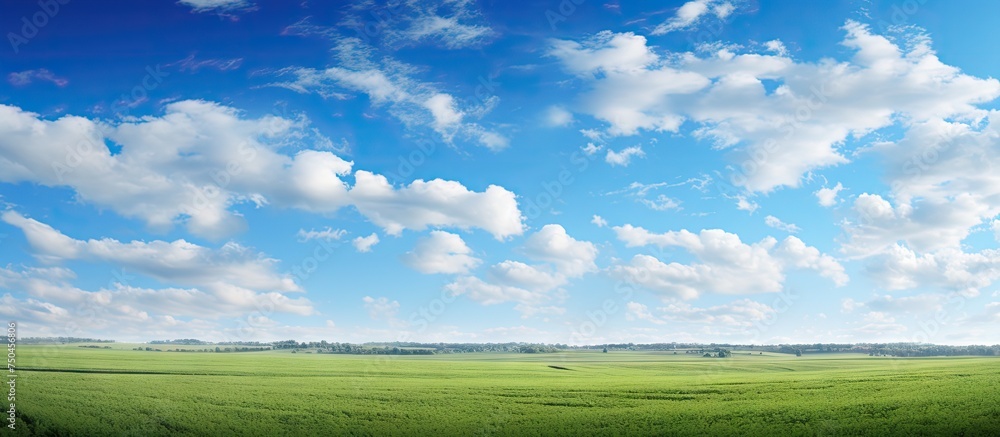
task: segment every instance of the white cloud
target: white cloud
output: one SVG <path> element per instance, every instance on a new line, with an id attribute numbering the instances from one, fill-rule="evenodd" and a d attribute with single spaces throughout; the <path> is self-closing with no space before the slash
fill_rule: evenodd
<path id="1" fill-rule="evenodd" d="M 705 308 L 694 307 L 689 304 L 681 302 L 674 302 L 665 307 L 657 308 L 662 314 L 662 319 L 666 320 L 744 328 L 751 328 L 761 321 L 772 318 L 778 313 L 775 309 L 767 305 L 747 299 L 741 299 L 729 303 Z"/>
<path id="2" fill-rule="evenodd" d="M 627 166 L 630 164 L 632 157 L 644 157 L 645 153 L 640 146 L 630 146 L 619 152 L 614 151 L 609 149 L 605 157 L 605 161 L 613 166 Z"/>
<path id="3" fill-rule="evenodd" d="M 775 248 L 772 254 L 781 260 L 785 266 L 790 266 L 801 269 L 811 270 L 832 281 L 837 286 L 844 286 L 850 281 L 843 266 L 833 257 L 822 253 L 815 247 L 808 246 L 797 237 L 789 236 Z"/>
<path id="4" fill-rule="evenodd" d="M 608 222 L 600 216 L 598 215 L 593 215 L 591 222 L 593 224 L 597 226 L 602 228 L 607 226 Z"/>
<path id="5" fill-rule="evenodd" d="M 883 312 L 873 311 L 863 314 L 862 322 L 864 325 L 853 330 L 855 332 L 869 337 L 874 335 L 883 336 L 889 334 L 899 334 L 906 331 L 907 328 L 904 325 L 897 323 L 895 318 Z"/>
<path id="6" fill-rule="evenodd" d="M 814 193 L 817 198 L 819 204 L 824 207 L 833 207 L 838 201 L 837 197 L 839 193 L 843 188 L 842 184 L 838 182 L 835 187 L 831 188 L 823 187 Z"/>
<path id="7" fill-rule="evenodd" d="M 488 26 L 462 24 L 457 17 L 444 17 L 433 15 L 427 15 L 415 19 L 411 27 L 402 34 L 414 41 L 428 39 L 441 41 L 445 47 L 454 49 L 480 45 L 495 33 Z"/>
<path id="8" fill-rule="evenodd" d="M 882 154 L 886 162 L 886 175 L 891 191 L 888 196 L 864 193 L 854 200 L 852 219 L 841 224 L 847 237 L 841 247 L 845 254 L 869 258 L 867 269 L 882 287 L 891 290 L 927 287 L 974 296 L 998 279 L 998 254 L 994 251 L 966 252 L 965 240 L 975 231 L 992 225 L 1000 211 L 1000 178 L 992 169 L 998 165 L 1000 113 L 991 110 L 981 119 L 956 120 L 930 119 L 912 125 L 900 141 L 877 143 L 872 149 Z"/>
<path id="9" fill-rule="evenodd" d="M 466 0 L 451 0 L 436 2 L 408 0 L 399 2 L 386 2 L 374 1 L 358 2 L 347 7 L 348 13 L 339 26 L 352 30 L 362 28 L 370 23 L 373 17 L 378 17 L 378 32 L 366 36 L 392 50 L 413 46 L 429 44 L 448 49 L 456 49 L 480 47 L 488 43 L 498 33 L 491 28 L 482 15 L 475 7 L 477 2 Z M 300 23 L 300 27 L 308 25 Z"/>
<path id="10" fill-rule="evenodd" d="M 407 186 L 397 189 L 383 176 L 360 170 L 355 173 L 356 183 L 350 194 L 357 209 L 374 223 L 384 228 L 387 234 L 397 235 L 404 229 L 422 230 L 429 226 L 449 226 L 468 229 L 477 227 L 486 230 L 501 240 L 507 237 L 521 234 L 525 226 L 514 194 L 500 186 L 490 185 L 483 193 L 471 191 L 458 182 L 438 179 L 429 181 L 417 180 Z"/>
<path id="11" fill-rule="evenodd" d="M 545 123 L 550 126 L 557 127 L 567 126 L 573 123 L 573 114 L 565 109 L 567 108 L 557 105 L 552 105 L 545 112 Z"/>
<path id="12" fill-rule="evenodd" d="M 581 129 L 579 132 L 586 138 L 591 141 L 597 141 L 595 142 L 603 141 L 604 135 L 599 130 L 595 129 Z"/>
<path id="13" fill-rule="evenodd" d="M 789 267 L 812 270 L 830 279 L 838 286 L 846 284 L 848 279 L 843 267 L 834 259 L 792 236 L 779 243 L 771 236 L 751 245 L 743 243 L 737 235 L 716 229 L 704 230 L 698 235 L 685 230 L 654 234 L 642 228 L 626 225 L 613 228 L 619 240 L 625 242 L 627 247 L 654 245 L 660 247 L 682 247 L 701 261 L 693 264 L 666 263 L 650 255 L 636 254 L 628 264 L 620 264 L 609 268 L 613 275 L 669 297 L 692 299 L 704 292 L 727 294 L 746 294 L 780 292 L 785 278 L 784 271 Z"/>
<path id="14" fill-rule="evenodd" d="M 863 315 L 863 319 L 865 322 L 879 324 L 888 324 L 895 323 L 895 318 L 886 313 L 877 311 L 871 311 Z"/>
<path id="15" fill-rule="evenodd" d="M 462 276 L 447 284 L 445 288 L 451 295 L 465 295 L 472 300 L 485 305 L 492 305 L 512 301 L 533 305 L 548 300 L 545 291 L 531 291 L 520 287 L 497 284 L 493 281 L 487 282 L 473 276 Z M 545 274 L 542 272 L 534 272 L 538 274 Z M 531 281 L 537 283 L 543 281 Z"/>
<path id="16" fill-rule="evenodd" d="M 43 69 L 20 71 L 22 72 L 12 72 L 8 74 L 8 81 L 11 85 L 18 86 L 25 86 L 35 81 L 43 81 L 50 82 L 60 87 L 66 87 L 70 82 L 65 78 L 57 76 L 49 70 L 42 68 Z"/>
<path id="17" fill-rule="evenodd" d="M 112 263 L 126 270 L 146 275 L 168 283 L 199 287 L 219 294 L 238 293 L 247 293 L 251 290 L 286 292 L 302 291 L 290 276 L 277 273 L 274 268 L 277 262 L 236 243 L 230 242 L 215 250 L 181 240 L 170 242 L 156 240 L 151 242 L 135 241 L 124 243 L 114 239 L 106 238 L 98 240 L 76 240 L 43 223 L 24 217 L 13 211 L 6 211 L 0 217 L 5 222 L 22 230 L 30 246 L 38 258 L 45 262 L 52 263 L 75 260 Z"/>
<path id="18" fill-rule="evenodd" d="M 639 201 L 651 209 L 658 211 L 664 211 L 674 209 L 680 209 L 680 201 L 661 194 L 654 199 L 639 199 Z"/>
<path id="19" fill-rule="evenodd" d="M 33 268 L 17 271 L 7 268 L 0 268 L 0 288 L 26 294 L 22 299 L 6 294 L 4 299 L 16 313 L 18 308 L 36 308 L 17 314 L 19 321 L 47 326 L 54 330 L 61 328 L 70 329 L 107 330 L 120 333 L 126 329 L 157 329 L 167 322 L 192 322 L 181 319 L 219 319 L 234 318 L 264 309 L 276 313 L 309 316 L 315 313 L 311 301 L 302 297 L 293 299 L 279 292 L 256 292 L 249 289 L 219 282 L 203 288 L 145 288 L 114 282 L 96 291 L 81 290 L 69 283 L 76 278 L 75 273 L 65 268 Z M 58 335 L 76 335 L 64 332 Z"/>
<path id="20" fill-rule="evenodd" d="M 371 252 L 373 246 L 380 242 L 379 237 L 374 233 L 370 234 L 370 235 L 362 237 L 357 237 L 352 240 L 352 244 L 358 252 L 365 253 Z"/>
<path id="21" fill-rule="evenodd" d="M 193 12 L 214 12 L 224 16 L 231 16 L 230 13 L 236 12 L 253 10 L 256 8 L 253 3 L 246 0 L 179 0 L 178 3 L 192 8 Z"/>
<path id="22" fill-rule="evenodd" d="M 293 76 L 291 80 L 270 84 L 302 93 L 314 92 L 326 98 L 346 99 L 350 96 L 343 92 L 354 92 L 366 94 L 373 106 L 388 106 L 388 112 L 408 127 L 426 126 L 438 133 L 445 142 L 451 143 L 456 136 L 476 141 L 480 145 L 493 150 L 503 150 L 509 143 L 505 137 L 474 122 L 465 120 L 471 117 L 480 117 L 490 111 L 499 99 L 495 96 L 487 98 L 479 107 L 461 107 L 455 96 L 441 91 L 433 84 L 412 78 L 420 69 L 395 60 L 388 55 L 376 60 L 377 51 L 356 38 L 340 38 L 335 51 L 339 65 L 321 69 L 301 67 L 290 67 L 280 71 L 279 76 Z"/>
<path id="23" fill-rule="evenodd" d="M 432 231 L 428 237 L 420 239 L 412 251 L 405 254 L 402 258 L 403 262 L 413 269 L 425 274 L 441 273 L 446 274 L 463 274 L 476 267 L 480 264 L 481 260 L 471 255 L 472 251 L 466 244 L 459 235 L 441 231 Z"/>
<path id="24" fill-rule="evenodd" d="M 165 65 L 168 67 L 177 66 L 180 71 L 184 71 L 194 73 L 203 68 L 209 68 L 221 71 L 228 71 L 237 69 L 243 64 L 243 58 L 215 59 L 203 59 L 199 60 L 195 58 L 195 54 L 191 54 L 184 59 Z"/>
<path id="25" fill-rule="evenodd" d="M 569 125 L 573 122 L 573 114 L 561 106 L 555 105 L 548 108 L 545 115 L 546 124 L 553 127 L 561 127 Z"/>
<path id="26" fill-rule="evenodd" d="M 429 181 L 418 180 L 397 189 L 382 176 L 360 170 L 354 172 L 355 184 L 351 186 L 341 178 L 351 175 L 353 164 L 328 151 L 301 150 L 290 156 L 278 150 L 301 146 L 318 135 L 307 128 L 307 119 L 292 120 L 271 116 L 248 120 L 236 109 L 202 101 L 181 101 L 168 104 L 164 116 L 130 119 L 113 125 L 68 115 L 52 122 L 13 106 L 0 105 L 0 182 L 30 182 L 47 186 L 72 188 L 80 201 L 111 209 L 125 217 L 142 219 L 152 228 L 167 229 L 182 221 L 192 233 L 217 238 L 242 230 L 246 225 L 233 206 L 245 202 L 329 213 L 353 205 L 364 215 L 394 236 L 404 229 L 423 229 L 428 226 L 485 227 L 499 239 L 522 233 L 523 225 L 514 194 L 498 186 L 491 186 L 483 193 L 472 192 L 457 182 L 436 179 Z M 113 155 L 104 143 L 116 143 L 122 150 Z"/>
<path id="27" fill-rule="evenodd" d="M 959 194 L 950 199 L 923 198 L 919 203 L 899 203 L 895 206 L 878 195 L 865 193 L 855 199 L 853 210 L 858 222 L 847 222 L 843 226 L 848 238 L 841 250 L 850 255 L 868 256 L 892 249 L 899 242 L 904 242 L 911 248 L 920 252 L 929 252 L 949 248 L 958 248 L 963 240 L 969 235 L 970 228 L 980 223 L 982 215 L 989 214 L 989 206 L 980 202 L 976 195 L 969 193 Z"/>
<path id="28" fill-rule="evenodd" d="M 765 48 L 769 51 L 776 55 L 781 56 L 788 56 L 788 51 L 783 42 L 777 39 L 775 40 L 771 40 L 764 43 Z"/>
<path id="29" fill-rule="evenodd" d="M 890 313 L 898 313 L 902 312 L 911 313 L 930 313 L 941 309 L 943 304 L 947 298 L 940 294 L 923 294 L 919 295 L 900 297 L 894 297 L 890 295 L 877 296 L 863 305 L 874 311 Z"/>
<path id="30" fill-rule="evenodd" d="M 335 230 L 327 226 L 325 229 L 319 231 L 315 230 L 305 231 L 304 229 L 300 229 L 297 233 L 298 240 L 301 242 L 306 242 L 318 239 L 328 241 L 340 240 L 348 232 L 339 228 Z"/>
<path id="31" fill-rule="evenodd" d="M 991 223 L 991 230 L 993 231 L 995 240 L 999 242 L 1000 242 L 1000 220 L 993 220 Z"/>
<path id="32" fill-rule="evenodd" d="M 654 35 L 662 35 L 670 32 L 690 29 L 696 26 L 701 21 L 703 17 L 711 15 L 721 20 L 727 18 L 735 9 L 734 3 L 728 1 L 712 0 L 693 0 L 685 3 L 678 9 L 675 15 L 665 22 L 657 26 L 651 33 Z"/>
<path id="33" fill-rule="evenodd" d="M 739 210 L 746 211 L 752 214 L 754 212 L 759 208 L 759 204 L 753 201 L 742 195 L 739 195 L 734 198 L 737 200 L 737 209 Z"/>
<path id="34" fill-rule="evenodd" d="M 843 45 L 855 53 L 851 61 L 837 62 L 826 58 L 814 63 L 796 61 L 782 54 L 735 53 L 733 48 L 720 48 L 704 56 L 689 53 L 665 56 L 655 53 L 643 37 L 628 33 L 603 32 L 583 42 L 561 40 L 553 42 L 548 53 L 558 59 L 566 71 L 577 76 L 585 88 L 573 112 L 588 114 L 608 124 L 607 135 L 633 135 L 643 131 L 677 131 L 686 119 L 698 124 L 693 133 L 698 138 L 712 140 L 717 149 L 735 148 L 733 155 L 738 169 L 731 182 L 752 192 L 767 192 L 782 186 L 798 187 L 804 173 L 820 168 L 846 163 L 849 159 L 839 150 L 849 140 L 898 123 L 908 126 L 937 118 L 976 118 L 985 112 L 975 106 L 1000 96 L 1000 80 L 975 78 L 941 62 L 931 48 L 929 38 L 919 34 L 904 37 L 898 46 L 883 36 L 872 34 L 867 26 L 848 20 Z M 778 82 L 777 88 L 768 92 L 763 80 Z"/>
<path id="35" fill-rule="evenodd" d="M 630 321 L 641 320 L 648 321 L 655 324 L 666 324 L 664 320 L 658 318 L 651 313 L 646 305 L 631 301 L 626 304 L 626 320 Z"/>
<path id="36" fill-rule="evenodd" d="M 869 260 L 866 271 L 878 285 L 888 290 L 901 290 L 922 287 L 935 287 L 968 296 L 978 296 L 981 289 L 989 286 L 1000 278 L 1000 250 L 992 249 L 984 250 L 977 253 L 968 253 L 955 249 L 947 249 L 920 255 L 901 245 L 894 245 L 887 250 Z"/>
<path id="37" fill-rule="evenodd" d="M 602 145 L 596 145 L 593 143 L 586 143 L 588 144 L 580 149 L 589 156 L 592 156 L 604 148 Z"/>
<path id="38" fill-rule="evenodd" d="M 845 313 L 850 313 L 856 310 L 856 309 L 864 307 L 864 303 L 856 301 L 852 298 L 844 298 L 841 302 L 841 311 Z"/>
<path id="39" fill-rule="evenodd" d="M 434 119 L 433 124 L 434 130 L 440 134 L 450 142 L 457 126 L 461 124 L 464 114 L 456 109 L 455 99 L 451 95 L 443 93 L 437 93 L 426 99 L 423 104 L 431 113 Z"/>
<path id="40" fill-rule="evenodd" d="M 770 227 L 783 231 L 790 233 L 796 233 L 801 230 L 796 224 L 785 223 L 776 217 L 769 215 L 765 217 L 765 224 Z"/>
<path id="41" fill-rule="evenodd" d="M 991 169 L 1000 164 L 1000 139 L 1000 112 L 989 111 L 984 120 L 963 122 L 934 119 L 913 125 L 899 142 L 879 144 L 874 148 L 886 158 L 887 178 L 891 188 L 892 203 L 878 195 L 864 193 L 856 199 L 854 205 L 856 223 L 849 223 L 844 227 L 850 238 L 845 248 L 847 252 L 865 254 L 881 251 L 897 242 L 904 242 L 916 252 L 929 252 L 945 248 L 958 249 L 973 227 L 988 222 L 1000 214 L 1000 177 Z"/>
<path id="42" fill-rule="evenodd" d="M 399 311 L 400 303 L 395 300 L 390 301 L 387 297 L 374 298 L 370 296 L 365 296 L 362 300 L 365 308 L 369 313 L 370 319 L 378 321 L 384 321 L 388 322 L 390 326 L 397 327 L 401 327 L 406 325 L 404 321 L 400 320 L 396 317 Z"/>
<path id="43" fill-rule="evenodd" d="M 520 250 L 527 256 L 544 264 L 531 265 L 509 259 L 491 266 L 486 281 L 472 276 L 462 276 L 446 286 L 446 290 L 453 295 L 464 295 L 484 305 L 489 305 L 516 301 L 515 309 L 525 317 L 535 314 L 557 311 L 547 303 L 565 300 L 565 292 L 560 288 L 573 279 L 597 270 L 595 262 L 599 250 L 592 243 L 572 239 L 561 225 L 549 224 L 529 237 Z"/>
<path id="44" fill-rule="evenodd" d="M 554 265 L 559 273 L 568 277 L 579 277 L 586 273 L 598 270 L 594 262 L 599 251 L 594 244 L 590 242 L 577 240 L 568 235 L 566 231 L 560 224 L 548 224 L 527 239 L 522 248 L 523 252 L 532 259 L 548 262 Z"/>

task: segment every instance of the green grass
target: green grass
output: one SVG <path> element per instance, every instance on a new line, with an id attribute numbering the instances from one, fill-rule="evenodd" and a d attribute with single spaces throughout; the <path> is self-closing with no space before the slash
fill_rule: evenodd
<path id="1" fill-rule="evenodd" d="M 218 354 L 89 349 L 66 346 L 19 346 L 18 364 L 23 367 L 90 372 L 20 371 L 17 386 L 19 420 L 16 435 L 160 435 L 164 434 L 239 435 L 685 435 L 1000 435 L 1000 359 L 982 358 L 893 359 L 844 354 L 805 356 L 736 353 L 730 359 L 709 359 L 692 355 L 648 352 L 580 352 L 549 354 L 470 354 L 423 356 L 373 356 L 294 354 L 282 351 Z"/>

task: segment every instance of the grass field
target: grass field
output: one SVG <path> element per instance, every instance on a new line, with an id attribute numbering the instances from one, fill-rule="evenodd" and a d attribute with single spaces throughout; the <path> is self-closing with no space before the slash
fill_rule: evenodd
<path id="1" fill-rule="evenodd" d="M 18 435 L 151 435 L 174 434 L 223 435 L 688 435 L 1000 435 L 1000 358 L 924 358 L 898 359 L 839 354 L 802 356 L 737 353 L 725 359 L 661 352 L 580 352 L 549 354 L 473 354 L 421 356 L 373 356 L 296 354 L 280 351 L 220 354 L 130 351 L 125 348 L 89 349 L 68 346 L 19 346 L 18 367 L 39 369 L 19 371 L 17 387 Z"/>

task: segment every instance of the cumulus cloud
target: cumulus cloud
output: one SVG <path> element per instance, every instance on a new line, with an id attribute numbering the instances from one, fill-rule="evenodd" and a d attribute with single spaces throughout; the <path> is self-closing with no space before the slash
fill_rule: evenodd
<path id="1" fill-rule="evenodd" d="M 852 298 L 844 298 L 841 302 L 841 311 L 845 313 L 850 313 L 856 310 L 856 309 L 864 307 L 864 302 L 859 302 Z"/>
<path id="2" fill-rule="evenodd" d="M 286 292 L 302 291 L 289 274 L 278 274 L 275 270 L 276 261 L 233 242 L 227 243 L 218 249 L 211 249 L 182 240 L 168 242 L 156 240 L 151 242 L 135 241 L 124 243 L 111 238 L 78 240 L 65 235 L 48 225 L 23 216 L 13 211 L 5 211 L 0 218 L 6 223 L 21 229 L 31 248 L 40 260 L 50 263 L 74 260 L 111 263 L 125 269 L 149 276 L 165 282 L 188 286 L 194 286 L 219 293 L 246 293 L 252 290 Z"/>
<path id="3" fill-rule="evenodd" d="M 390 326 L 397 327 L 401 327 L 406 325 L 404 321 L 400 320 L 396 317 L 399 311 L 400 303 L 395 300 L 390 300 L 385 297 L 374 298 L 370 296 L 365 296 L 362 300 L 365 308 L 368 312 L 371 319 L 378 321 L 386 321 Z"/>
<path id="4" fill-rule="evenodd" d="M 321 140 L 304 119 L 293 120 L 272 116 L 249 119 L 233 108 L 202 101 L 181 101 L 168 104 L 164 115 L 109 124 L 71 115 L 51 121 L 12 106 L 0 105 L 0 182 L 17 183 L 26 182 L 73 189 L 81 201 L 114 210 L 122 216 L 144 220 L 151 228 L 166 229 L 181 221 L 195 234 L 217 238 L 242 230 L 246 224 L 232 206 L 242 203 L 277 206 L 321 213 L 352 206 L 393 236 L 405 229 L 423 229 L 429 226 L 489 229 L 498 239 L 521 234 L 524 227 L 514 194 L 496 185 L 481 193 L 468 190 L 458 182 L 436 179 L 429 181 L 417 180 L 400 188 L 389 183 L 384 176 L 361 170 L 354 172 L 354 186 L 343 180 L 352 174 L 353 164 L 328 151 L 301 149 L 290 156 L 279 151 L 290 146 L 302 147 L 305 141 Z M 105 143 L 116 143 L 121 150 L 113 155 Z"/>
<path id="5" fill-rule="evenodd" d="M 814 193 L 817 198 L 819 204 L 824 207 L 831 207 L 835 205 L 838 200 L 837 198 L 839 193 L 843 188 L 842 184 L 838 182 L 835 187 L 831 188 L 824 187 L 818 190 Z"/>
<path id="6" fill-rule="evenodd" d="M 458 182 L 436 179 L 429 181 L 417 180 L 406 186 L 397 189 L 383 176 L 360 170 L 355 173 L 356 184 L 351 191 L 354 206 L 374 223 L 383 227 L 389 235 L 398 235 L 404 229 L 422 230 L 430 226 L 451 226 L 465 229 L 478 228 L 486 230 L 499 239 L 521 234 L 524 228 L 523 219 L 514 194 L 500 186 L 491 185 L 483 192 L 473 192 Z"/>
<path id="7" fill-rule="evenodd" d="M 647 305 L 631 301 L 626 304 L 626 320 L 630 321 L 641 320 L 647 321 L 656 324 L 663 324 L 667 322 L 653 315 L 649 310 Z"/>
<path id="8" fill-rule="evenodd" d="M 204 287 L 178 288 L 146 288 L 115 281 L 95 291 L 83 290 L 70 284 L 76 277 L 75 273 L 63 267 L 29 268 L 18 271 L 8 267 L 0 269 L 0 290 L 12 291 L 25 296 L 17 297 L 9 293 L 4 294 L 0 311 L 4 316 L 17 317 L 24 330 L 41 335 L 72 336 L 88 336 L 98 331 L 120 338 L 124 336 L 146 340 L 167 331 L 194 332 L 221 338 L 217 322 L 229 318 L 236 318 L 265 309 L 272 313 L 305 316 L 316 314 L 312 304 L 307 298 L 291 298 L 279 292 L 258 292 L 236 285 L 224 284 L 222 280 Z"/>
<path id="9" fill-rule="evenodd" d="M 743 195 L 738 195 L 734 197 L 737 202 L 736 206 L 738 210 L 746 211 L 752 214 L 759 208 L 759 204 L 749 199 Z"/>
<path id="10" fill-rule="evenodd" d="M 546 124 L 553 127 L 560 127 L 570 125 L 573 121 L 573 114 L 561 106 L 555 105 L 548 108 L 545 115 Z"/>
<path id="11" fill-rule="evenodd" d="M 782 41 L 775 39 L 777 40 L 771 40 L 764 43 L 764 47 L 770 52 L 776 55 L 781 56 L 785 56 L 789 53 L 787 49 Z"/>
<path id="12" fill-rule="evenodd" d="M 609 224 L 608 223 L 605 219 L 598 215 L 593 215 L 591 222 L 593 224 L 597 226 L 602 228 L 607 226 Z"/>
<path id="13" fill-rule="evenodd" d="M 490 267 L 484 280 L 474 276 L 461 276 L 446 286 L 446 290 L 453 295 L 464 295 L 484 305 L 489 305 L 507 302 L 517 302 L 515 308 L 525 317 L 542 312 L 550 313 L 559 309 L 554 307 L 541 312 L 550 302 L 565 300 L 565 292 L 561 288 L 571 280 L 597 270 L 595 262 L 598 252 L 593 243 L 577 240 L 568 235 L 562 226 L 550 223 L 528 238 L 520 249 L 527 257 L 542 263 L 530 265 L 519 261 L 507 260 Z"/>
<path id="14" fill-rule="evenodd" d="M 862 304 L 866 307 L 874 311 L 889 313 L 930 313 L 941 309 L 947 298 L 940 294 L 921 294 L 912 296 L 896 297 L 889 295 L 878 296 Z"/>
<path id="15" fill-rule="evenodd" d="M 920 252 L 929 252 L 949 248 L 958 248 L 963 240 L 969 235 L 970 228 L 980 223 L 982 216 L 988 214 L 989 205 L 977 201 L 977 195 L 970 193 L 959 194 L 950 199 L 924 198 L 918 203 L 904 203 L 897 198 L 895 206 L 877 194 L 864 193 L 855 199 L 853 211 L 858 221 L 844 223 L 844 229 L 848 237 L 841 249 L 849 255 L 868 256 L 892 249 L 899 241 Z"/>
<path id="16" fill-rule="evenodd" d="M 731 302 L 706 308 L 693 307 L 689 304 L 681 302 L 674 302 L 665 307 L 657 308 L 662 314 L 661 318 L 667 320 L 745 328 L 751 328 L 757 323 L 774 317 L 778 313 L 773 307 L 747 299 L 742 299 Z"/>
<path id="17" fill-rule="evenodd" d="M 403 262 L 410 267 L 424 274 L 463 274 L 476 267 L 480 264 L 481 260 L 471 255 L 473 251 L 466 244 L 459 235 L 442 231 L 432 231 L 429 236 L 419 240 L 413 250 L 402 256 Z"/>
<path id="18" fill-rule="evenodd" d="M 593 143 L 586 143 L 588 144 L 580 149 L 588 156 L 592 156 L 604 148 L 602 145 L 596 145 Z"/>
<path id="19" fill-rule="evenodd" d="M 606 135 L 633 135 L 643 131 L 677 132 L 686 119 L 696 123 L 693 136 L 712 141 L 717 149 L 732 149 L 732 157 L 740 166 L 732 178 L 734 184 L 753 192 L 767 192 L 782 186 L 798 187 L 805 172 L 849 162 L 842 149 L 846 141 L 898 123 L 908 126 L 939 118 L 977 118 L 985 112 L 975 106 L 1000 96 L 1000 80 L 975 78 L 941 62 L 930 46 L 930 38 L 915 34 L 903 35 L 898 44 L 884 36 L 873 34 L 867 26 L 850 20 L 843 28 L 847 35 L 841 43 L 854 53 L 849 61 L 798 62 L 784 53 L 738 53 L 729 47 L 713 48 L 705 55 L 690 53 L 669 56 L 657 54 L 644 37 L 630 33 L 603 32 L 583 41 L 555 40 L 547 53 L 558 59 L 564 70 L 576 76 L 586 88 L 573 110 L 577 113 L 588 114 L 607 124 Z M 766 90 L 764 80 L 778 83 L 773 91 Z"/>
<path id="20" fill-rule="evenodd" d="M 855 219 L 844 226 L 849 238 L 844 251 L 856 254 L 876 253 L 899 242 L 918 252 L 930 252 L 946 248 L 958 249 L 973 227 L 989 222 L 1000 213 L 1000 177 L 991 169 L 1000 164 L 1000 112 L 989 111 L 982 122 L 933 119 L 913 125 L 900 141 L 877 144 L 874 149 L 883 155 L 887 161 L 886 174 L 891 190 L 891 202 L 876 194 L 863 194 L 854 201 Z"/>
<path id="21" fill-rule="evenodd" d="M 658 325 L 671 325 L 670 332 L 699 331 L 705 335 L 747 338 L 743 341 L 754 341 L 761 332 L 759 327 L 773 321 L 778 312 L 775 308 L 749 299 L 740 299 L 728 303 L 705 307 L 698 307 L 682 302 L 671 301 L 665 306 L 650 310 L 648 306 L 635 302 L 627 302 L 625 320 L 634 321 L 642 321 Z"/>
<path id="22" fill-rule="evenodd" d="M 558 272 L 569 277 L 579 277 L 586 273 L 598 270 L 594 262 L 598 253 L 596 246 L 590 242 L 577 240 L 568 235 L 565 229 L 561 225 L 550 224 L 543 226 L 540 230 L 529 237 L 522 247 L 522 251 L 532 259 L 550 263 L 555 266 Z"/>
<path id="23" fill-rule="evenodd" d="M 919 254 L 901 245 L 893 245 L 887 250 L 869 260 L 865 270 L 877 284 L 888 290 L 902 290 L 923 287 L 932 287 L 971 297 L 979 295 L 981 289 L 991 285 L 1000 278 L 1000 250 L 989 249 L 974 253 L 967 253 L 957 249 L 947 249 L 929 253 Z"/>
<path id="24" fill-rule="evenodd" d="M 618 152 L 609 149 L 605 157 L 605 161 L 613 166 L 621 166 L 626 167 L 630 164 L 632 157 L 644 157 L 645 153 L 640 146 L 630 146 Z"/>
<path id="25" fill-rule="evenodd" d="M 965 243 L 974 230 L 991 227 L 1000 211 L 1000 179 L 992 169 L 1000 164 L 1000 129 L 1000 113 L 990 110 L 981 119 L 963 120 L 931 119 L 913 124 L 899 141 L 878 143 L 872 148 L 886 160 L 886 178 L 891 190 L 888 196 L 865 193 L 854 199 L 851 218 L 842 224 L 846 236 L 841 249 L 847 255 L 867 258 L 866 268 L 880 286 L 891 291 L 928 286 L 942 291 L 974 296 L 998 279 L 997 253 L 992 250 L 968 252 Z"/>
<path id="26" fill-rule="evenodd" d="M 380 242 L 379 237 L 374 233 L 367 236 L 357 237 L 352 240 L 352 244 L 358 252 L 365 253 L 371 252 L 373 246 Z"/>
<path id="27" fill-rule="evenodd" d="M 676 262 L 666 263 L 653 256 L 643 254 L 635 255 L 630 262 L 616 265 L 609 269 L 612 275 L 668 297 L 694 300 L 704 292 L 727 294 L 748 294 L 781 292 L 786 268 L 794 268 L 812 270 L 831 280 L 838 286 L 846 285 L 848 278 L 843 267 L 833 258 L 804 243 L 791 235 L 779 244 L 774 238 L 768 237 L 755 244 L 744 244 L 738 236 L 718 229 L 703 230 L 698 235 L 685 230 L 656 234 L 639 227 L 624 225 L 613 228 L 619 240 L 631 247 L 654 245 L 660 247 L 680 247 L 692 254 L 699 262 L 684 264 Z"/>
<path id="28" fill-rule="evenodd" d="M 683 4 L 670 19 L 654 28 L 652 35 L 662 35 L 670 32 L 690 29 L 696 27 L 703 18 L 709 16 L 713 16 L 721 20 L 725 19 L 732 14 L 735 9 L 734 3 L 728 1 L 710 0 L 693 0 Z"/>
<path id="29" fill-rule="evenodd" d="M 769 214 L 765 219 L 765 224 L 770 227 L 786 232 L 791 233 L 798 233 L 801 229 L 797 225 L 783 222 L 783 221 Z"/>

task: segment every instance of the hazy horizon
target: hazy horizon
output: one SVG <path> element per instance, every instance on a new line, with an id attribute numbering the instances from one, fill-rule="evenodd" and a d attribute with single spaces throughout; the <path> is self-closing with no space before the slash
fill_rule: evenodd
<path id="1" fill-rule="evenodd" d="M 223 341 L 296 341 L 592 344 L 682 342 L 749 344 L 877 343 L 1000 345 L 1000 177 L 1000 136 L 997 131 L 1000 64 L 987 54 L 1000 50 L 1000 40 L 992 37 L 1000 3 L 842 1 L 829 3 L 704 0 L 662 3 L 568 0 L 527 4 L 476 2 L 260 2 L 253 0 L 180 0 L 87 8 L 81 3 L 7 2 L 0 26 L 6 35 L 0 83 L 0 316 L 18 322 L 20 335 L 112 338 L 124 341 L 189 338 Z"/>

